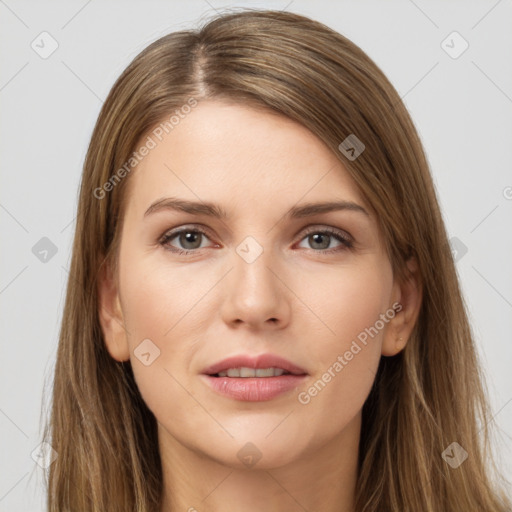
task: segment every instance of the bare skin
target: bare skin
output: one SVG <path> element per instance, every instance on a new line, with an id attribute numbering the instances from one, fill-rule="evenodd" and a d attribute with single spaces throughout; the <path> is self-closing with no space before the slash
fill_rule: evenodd
<path id="1" fill-rule="evenodd" d="M 100 320 L 110 356 L 120 361 L 130 360 L 141 395 L 157 419 L 164 480 L 162 512 L 304 511 L 353 512 L 362 408 L 370 391 L 381 355 L 391 356 L 403 349 L 414 326 L 421 302 L 421 290 L 416 276 L 405 282 L 396 281 L 372 210 L 341 163 L 318 138 L 304 127 L 284 117 L 250 107 L 209 100 L 200 104 L 143 159 L 131 176 L 121 240 L 118 275 L 104 274 L 100 287 Z M 205 382 L 204 368 L 227 357 L 244 354 L 255 356 L 265 353 L 277 354 L 305 370 L 306 375 L 299 386 L 267 401 L 244 401 L 221 395 Z M 144 214 L 153 203 L 168 198 L 215 204 L 227 212 L 225 218 L 164 208 Z M 365 209 L 347 208 L 294 218 L 285 215 L 293 206 L 344 200 Z M 361 343 L 362 331 L 378 324 L 378 333 Z M 254 256 L 259 246 L 263 251 L 250 263 L 240 255 L 240 246 Z M 146 338 L 145 353 L 151 364 L 143 364 L 136 349 Z M 162 236 L 178 228 L 187 230 L 162 242 Z M 324 384 L 314 391 L 314 384 L 323 379 Z M 324 233 L 328 228 L 343 238 Z"/>

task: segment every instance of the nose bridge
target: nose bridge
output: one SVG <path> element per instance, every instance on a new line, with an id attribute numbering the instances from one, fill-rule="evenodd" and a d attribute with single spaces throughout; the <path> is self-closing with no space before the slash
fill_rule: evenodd
<path id="1" fill-rule="evenodd" d="M 282 324 L 288 321 L 289 308 L 285 291 L 274 273 L 273 267 L 279 266 L 276 261 L 270 248 L 266 248 L 254 237 L 248 236 L 236 246 L 233 258 L 233 270 L 230 274 L 227 292 L 227 297 L 224 310 L 225 320 L 229 322 L 242 322 L 252 324 L 263 324 L 268 320 L 277 321 Z"/>
<path id="2" fill-rule="evenodd" d="M 271 293 L 276 286 L 272 272 L 268 268 L 272 266 L 272 254 L 267 240 L 265 247 L 252 236 L 248 236 L 235 248 L 236 256 L 233 261 L 235 266 L 233 280 L 243 288 L 244 286 L 247 294 L 263 295 L 267 294 L 276 295 Z"/>

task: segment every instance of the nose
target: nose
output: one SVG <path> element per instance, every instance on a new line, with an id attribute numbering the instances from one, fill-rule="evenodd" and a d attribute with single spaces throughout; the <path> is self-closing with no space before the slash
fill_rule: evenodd
<path id="1" fill-rule="evenodd" d="M 233 269 L 228 275 L 224 285 L 225 297 L 221 309 L 221 314 L 225 323 L 232 327 L 240 327 L 245 326 L 250 329 L 282 329 L 289 323 L 291 311 L 290 296 L 284 277 L 280 275 L 279 266 L 271 254 L 265 251 L 254 261 L 248 262 L 234 252 L 233 259 Z"/>

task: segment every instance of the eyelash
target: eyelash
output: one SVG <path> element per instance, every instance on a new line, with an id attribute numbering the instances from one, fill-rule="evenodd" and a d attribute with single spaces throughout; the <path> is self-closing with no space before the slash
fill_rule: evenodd
<path id="1" fill-rule="evenodd" d="M 353 241 L 341 232 L 332 228 L 327 227 L 322 229 L 314 228 L 309 229 L 300 240 L 301 241 L 312 234 L 317 234 L 328 235 L 333 237 L 343 245 L 334 248 L 317 250 L 313 249 L 308 249 L 316 253 L 327 254 L 353 248 Z M 208 233 L 197 227 L 192 228 L 182 228 L 178 230 L 165 233 L 160 239 L 159 244 L 171 252 L 182 255 L 189 255 L 200 250 L 201 248 L 192 249 L 190 250 L 180 249 L 169 245 L 170 241 L 183 233 L 199 233 L 208 238 Z"/>

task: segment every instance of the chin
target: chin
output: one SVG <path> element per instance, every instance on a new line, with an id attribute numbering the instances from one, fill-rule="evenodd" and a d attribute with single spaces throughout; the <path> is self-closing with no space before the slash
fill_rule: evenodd
<path id="1" fill-rule="evenodd" d="M 277 425 L 274 423 L 271 429 L 267 429 L 256 432 L 253 430 L 244 432 L 240 430 L 236 432 L 231 431 L 235 439 L 224 439 L 224 442 L 219 443 L 212 441 L 204 453 L 217 462 L 234 469 L 261 470 L 277 469 L 292 463 L 304 455 L 307 448 L 306 438 L 291 436 L 289 430 L 284 430 L 279 433 L 271 431 Z M 207 439 L 213 439 L 208 435 Z"/>

